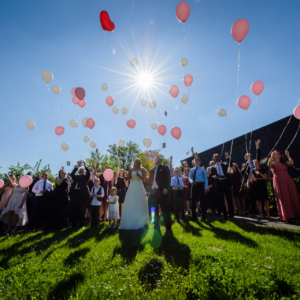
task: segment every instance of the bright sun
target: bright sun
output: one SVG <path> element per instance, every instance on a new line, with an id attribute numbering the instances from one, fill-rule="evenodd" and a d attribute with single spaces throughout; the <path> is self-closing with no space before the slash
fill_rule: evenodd
<path id="1" fill-rule="evenodd" d="M 141 73 L 138 77 L 138 81 L 141 87 L 145 88 L 149 88 L 152 84 L 153 82 L 153 78 L 151 74 L 147 73 Z"/>

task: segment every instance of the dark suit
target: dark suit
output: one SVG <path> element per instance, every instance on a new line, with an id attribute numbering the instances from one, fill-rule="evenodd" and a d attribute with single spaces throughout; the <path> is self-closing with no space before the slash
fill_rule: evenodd
<path id="1" fill-rule="evenodd" d="M 232 194 L 231 189 L 232 183 L 230 173 L 228 172 L 228 168 L 229 164 L 232 168 L 232 164 L 228 158 L 228 163 L 221 163 L 221 165 L 224 176 L 222 176 L 218 175 L 217 169 L 216 166 L 211 167 L 211 172 L 209 176 L 210 178 L 214 179 L 215 184 L 216 182 L 216 187 L 219 193 L 218 208 L 218 210 L 219 214 L 222 210 L 224 218 L 227 218 L 227 213 L 225 205 L 224 196 L 225 195 L 228 205 L 229 213 L 229 217 L 234 217 L 234 211 L 232 199 Z M 214 176 L 218 176 L 221 177 L 219 179 L 215 179 Z"/>
<path id="2" fill-rule="evenodd" d="M 79 169 L 75 167 L 71 174 L 72 179 L 73 181 L 69 192 L 70 198 L 69 206 L 70 208 L 70 221 L 73 227 L 78 225 L 78 222 L 81 227 L 84 226 L 84 222 L 86 201 L 86 196 L 89 194 L 88 181 L 90 177 L 90 173 L 89 169 L 85 166 L 86 174 L 84 175 L 75 175 L 75 173 Z"/>
<path id="3" fill-rule="evenodd" d="M 248 178 L 251 171 L 251 167 L 246 163 L 245 162 L 242 166 L 241 173 L 243 175 L 244 179 L 244 184 L 247 183 Z M 256 212 L 256 201 L 254 196 L 253 189 L 249 189 L 250 193 L 251 211 L 251 214 L 255 214 Z M 260 163 L 261 157 L 261 152 L 260 148 L 256 148 L 256 155 L 255 159 L 257 159 Z M 244 166 L 247 165 L 247 166 L 244 170 Z"/>
<path id="4" fill-rule="evenodd" d="M 170 204 L 169 206 L 170 180 L 171 182 L 169 167 L 160 165 L 157 167 L 156 178 L 154 178 L 155 172 L 155 168 L 151 170 L 149 175 L 148 186 L 152 187 L 154 180 L 155 180 L 158 187 L 157 189 L 152 190 L 148 200 L 149 208 L 154 207 L 155 209 L 155 227 L 159 227 L 159 217 L 158 204 L 160 205 L 166 229 L 169 230 L 171 229 Z M 163 190 L 168 189 L 168 193 L 165 195 L 163 195 Z"/>

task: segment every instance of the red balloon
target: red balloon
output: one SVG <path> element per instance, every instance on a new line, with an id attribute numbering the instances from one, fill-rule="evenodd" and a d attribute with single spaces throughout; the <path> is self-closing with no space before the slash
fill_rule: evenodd
<path id="1" fill-rule="evenodd" d="M 55 133 L 58 135 L 62 135 L 65 131 L 64 127 L 62 126 L 57 126 L 55 129 Z"/>
<path id="2" fill-rule="evenodd" d="M 240 19 L 238 19 L 232 26 L 231 30 L 231 34 L 234 39 L 240 43 L 246 36 L 248 34 L 249 28 L 249 23 L 246 19 L 242 18 Z"/>
<path id="3" fill-rule="evenodd" d="M 181 129 L 178 127 L 173 127 L 171 130 L 171 134 L 174 138 L 179 140 L 181 136 Z"/>
<path id="4" fill-rule="evenodd" d="M 172 97 L 175 98 L 178 96 L 179 92 L 179 90 L 177 86 L 174 85 L 170 87 L 169 92 Z"/>
<path id="5" fill-rule="evenodd" d="M 32 177 L 28 175 L 23 175 L 19 180 L 19 185 L 24 188 L 26 188 L 30 186 L 33 181 Z"/>
<path id="6" fill-rule="evenodd" d="M 129 122 L 131 120 L 127 120 L 129 121 L 126 121 L 126 125 L 129 127 L 130 127 Z"/>
<path id="7" fill-rule="evenodd" d="M 165 125 L 160 125 L 159 127 L 158 125 L 158 130 L 159 134 L 163 135 L 162 136 L 166 133 L 166 129 L 167 130 Z"/>
<path id="8" fill-rule="evenodd" d="M 261 81 L 255 81 L 251 86 L 251 90 L 254 94 L 258 96 L 259 95 L 261 94 L 264 89 L 264 83 Z"/>
<path id="9" fill-rule="evenodd" d="M 102 27 L 105 31 L 109 31 L 110 32 L 114 31 L 115 27 L 114 23 L 111 21 L 109 16 L 107 12 L 105 11 L 101 11 L 100 14 L 100 22 Z"/>
<path id="10" fill-rule="evenodd" d="M 188 87 L 191 86 L 192 82 L 193 84 L 193 76 L 189 74 L 185 75 L 183 80 L 185 85 Z"/>
<path id="11" fill-rule="evenodd" d="M 75 104 L 79 104 L 79 100 L 80 101 L 75 95 L 72 99 L 72 102 Z"/>
<path id="12" fill-rule="evenodd" d="M 90 129 L 94 128 L 95 124 L 95 120 L 91 118 L 88 118 L 86 121 L 87 128 L 88 126 Z"/>
<path id="13" fill-rule="evenodd" d="M 86 101 L 83 99 L 84 100 L 79 100 L 79 101 L 78 105 L 82 108 L 86 105 Z"/>
<path id="14" fill-rule="evenodd" d="M 190 14 L 190 7 L 188 3 L 184 1 L 183 1 L 179 3 L 176 8 L 176 16 L 179 21 L 183 23 L 187 20 Z"/>
<path id="15" fill-rule="evenodd" d="M 130 128 L 133 129 L 135 127 L 136 123 L 136 121 L 132 119 L 131 120 L 130 119 L 128 123 Z"/>
<path id="16" fill-rule="evenodd" d="M 251 101 L 249 97 L 245 95 L 241 96 L 240 96 L 237 101 L 238 106 L 243 109 L 246 110 L 248 109 L 251 103 Z"/>
<path id="17" fill-rule="evenodd" d="M 106 103 L 111 107 L 114 103 L 114 98 L 110 96 L 109 95 L 106 99 Z"/>
<path id="18" fill-rule="evenodd" d="M 79 100 L 83 100 L 85 96 L 85 90 L 83 88 L 79 87 L 75 89 L 75 95 Z"/>
<path id="19" fill-rule="evenodd" d="M 74 97 L 75 95 L 75 89 L 77 88 L 73 88 L 71 89 L 71 93 Z"/>

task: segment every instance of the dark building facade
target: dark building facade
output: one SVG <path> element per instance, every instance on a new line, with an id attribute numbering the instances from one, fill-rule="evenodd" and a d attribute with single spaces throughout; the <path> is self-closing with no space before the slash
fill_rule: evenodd
<path id="1" fill-rule="evenodd" d="M 284 154 L 285 150 L 291 142 L 295 135 L 299 127 L 299 121 L 293 115 L 280 120 L 258 129 L 252 132 L 251 147 L 250 151 L 254 159 L 256 150 L 255 141 L 259 139 L 261 140 L 260 146 L 263 160 L 268 155 L 275 145 L 291 117 L 290 121 L 280 140 L 274 149 L 280 151 Z M 244 156 L 246 152 L 246 144 L 245 135 L 241 135 L 233 140 L 232 157 L 232 161 L 238 164 L 239 169 L 245 161 Z M 289 149 L 290 154 L 295 163 L 295 168 L 300 168 L 300 129 Z M 201 165 L 207 167 L 212 159 L 214 153 L 220 154 L 223 147 L 223 143 L 212 148 L 199 153 L 201 160 Z M 300 176 L 300 172 L 293 167 L 289 167 L 289 173 L 293 179 Z M 222 158 L 225 162 L 224 152 L 230 153 L 231 140 L 224 143 L 224 148 Z M 188 166 L 192 168 L 192 161 L 193 157 L 191 156 L 181 161 L 187 161 Z M 249 144 L 250 132 L 247 133 L 248 141 L 248 148 Z M 268 169 L 266 163 L 261 167 Z M 193 150 L 197 153 L 197 148 Z"/>

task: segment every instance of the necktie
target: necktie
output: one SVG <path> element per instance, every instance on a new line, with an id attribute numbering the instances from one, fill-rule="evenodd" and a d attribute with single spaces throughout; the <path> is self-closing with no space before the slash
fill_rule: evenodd
<path id="1" fill-rule="evenodd" d="M 177 176 L 178 186 L 180 185 L 179 180 L 179 178 Z"/>
<path id="2" fill-rule="evenodd" d="M 195 182 L 196 177 L 197 167 L 195 167 L 195 173 L 194 171 L 193 181 Z"/>
<path id="3" fill-rule="evenodd" d="M 43 190 L 45 190 L 46 185 L 46 181 L 44 181 L 44 186 Z"/>

